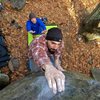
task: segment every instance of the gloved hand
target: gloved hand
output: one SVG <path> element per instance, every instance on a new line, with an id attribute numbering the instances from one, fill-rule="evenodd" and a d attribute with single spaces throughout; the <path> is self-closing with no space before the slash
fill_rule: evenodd
<path id="1" fill-rule="evenodd" d="M 49 87 L 52 88 L 54 94 L 58 93 L 57 92 L 57 91 L 60 92 L 64 91 L 65 89 L 65 77 L 63 73 L 59 70 L 54 67 L 50 64 L 48 65 L 46 65 L 45 68 L 45 76 L 48 82 Z"/>

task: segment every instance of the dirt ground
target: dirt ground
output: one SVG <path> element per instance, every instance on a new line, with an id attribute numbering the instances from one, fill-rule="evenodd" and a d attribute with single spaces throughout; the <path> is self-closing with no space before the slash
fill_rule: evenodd
<path id="1" fill-rule="evenodd" d="M 90 70 L 92 67 L 96 67 L 100 68 L 100 49 L 96 43 L 92 41 L 87 43 L 86 43 L 83 41 L 77 41 L 77 34 L 79 29 L 79 25 L 82 20 L 83 19 L 95 8 L 99 1 L 100 0 L 27 0 L 25 7 L 22 10 L 18 11 L 12 9 L 11 5 L 9 2 L 5 3 L 5 10 L 2 12 L 0 12 L 0 28 L 2 28 L 7 42 L 8 48 L 11 53 L 11 56 L 16 58 L 19 59 L 20 63 L 20 65 L 18 69 L 13 73 L 11 73 L 11 80 L 15 80 L 26 75 L 27 71 L 26 67 L 27 57 L 28 48 L 27 43 L 27 33 L 25 28 L 25 24 L 28 19 L 28 16 L 31 11 L 35 13 L 38 17 L 42 17 L 44 16 L 48 18 L 49 23 L 54 23 L 56 24 L 62 29 L 64 38 L 65 48 L 63 51 L 62 56 L 62 65 L 64 69 L 68 70 L 77 71 L 85 74 L 90 75 Z M 21 31 L 12 26 L 10 26 L 10 23 L 12 19 L 15 19 L 22 27 Z M 2 69 L 3 72 L 8 74 L 9 72 L 9 70 L 7 67 L 3 68 Z"/>

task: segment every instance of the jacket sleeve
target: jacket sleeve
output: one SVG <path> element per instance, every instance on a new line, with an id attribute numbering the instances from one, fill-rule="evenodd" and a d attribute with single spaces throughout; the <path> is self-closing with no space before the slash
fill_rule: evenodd
<path id="1" fill-rule="evenodd" d="M 26 23 L 26 29 L 27 31 L 31 31 L 31 24 L 28 20 Z"/>
<path id="2" fill-rule="evenodd" d="M 39 20 L 38 18 L 39 25 L 43 28 L 41 29 L 46 30 L 46 26 L 45 25 L 40 18 Z"/>
<path id="3" fill-rule="evenodd" d="M 32 57 L 36 64 L 40 67 L 46 64 L 50 64 L 51 63 L 49 57 L 48 58 L 47 54 L 43 48 L 40 47 L 36 47 L 32 50 L 31 48 Z"/>

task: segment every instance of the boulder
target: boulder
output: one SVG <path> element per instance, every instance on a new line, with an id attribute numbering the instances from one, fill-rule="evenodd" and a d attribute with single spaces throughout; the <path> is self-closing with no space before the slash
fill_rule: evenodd
<path id="1" fill-rule="evenodd" d="M 85 76 L 83 80 L 83 77 L 82 79 L 78 77 L 79 78 L 75 77 L 79 75 L 77 74 L 76 76 L 72 76 L 75 75 L 71 73 L 71 74 L 68 72 L 66 72 L 64 73 L 66 78 L 65 85 L 65 91 L 60 93 L 59 91 L 57 94 L 55 94 L 51 91 L 53 90 L 49 88 L 47 81 L 44 75 L 43 74 L 41 75 L 38 74 L 38 75 L 31 74 L 24 78 L 17 81 L 13 83 L 12 83 L 8 86 L 2 90 L 0 92 L 0 96 L 2 99 L 3 100 L 100 100 L 100 83 L 92 79 L 88 78 L 85 79 Z M 84 76 L 80 74 L 81 78 L 82 77 Z"/>
<path id="2" fill-rule="evenodd" d="M 25 5 L 26 4 L 26 0 L 10 0 L 11 3 L 13 8 L 17 10 L 21 10 Z"/>
<path id="3" fill-rule="evenodd" d="M 1 73 L 0 74 L 0 90 L 5 87 L 5 86 L 9 84 L 9 76 L 5 74 Z"/>

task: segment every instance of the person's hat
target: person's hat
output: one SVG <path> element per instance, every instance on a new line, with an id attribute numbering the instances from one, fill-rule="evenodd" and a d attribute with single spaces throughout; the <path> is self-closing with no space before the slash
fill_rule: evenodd
<path id="1" fill-rule="evenodd" d="M 61 29 L 57 28 L 52 28 L 50 29 L 49 29 L 46 36 L 46 40 L 58 41 L 58 42 L 62 41 L 63 36 L 62 35 Z"/>
<path id="2" fill-rule="evenodd" d="M 31 12 L 29 15 L 29 19 L 31 20 L 32 18 L 36 18 L 36 15 L 35 14 Z"/>

